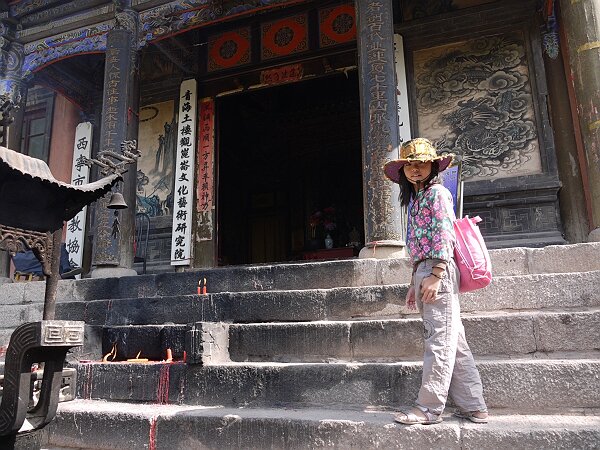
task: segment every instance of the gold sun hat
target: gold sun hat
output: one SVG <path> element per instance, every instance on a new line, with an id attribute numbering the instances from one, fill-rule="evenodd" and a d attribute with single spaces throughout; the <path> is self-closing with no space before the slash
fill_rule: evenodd
<path id="1" fill-rule="evenodd" d="M 384 166 L 384 172 L 385 176 L 395 183 L 399 183 L 399 172 L 404 165 L 409 162 L 416 161 L 424 162 L 431 161 L 438 161 L 440 173 L 447 168 L 455 155 L 451 153 L 438 155 L 436 150 L 431 141 L 424 138 L 415 138 L 402 144 L 400 151 L 400 155 L 399 159 L 387 162 Z"/>

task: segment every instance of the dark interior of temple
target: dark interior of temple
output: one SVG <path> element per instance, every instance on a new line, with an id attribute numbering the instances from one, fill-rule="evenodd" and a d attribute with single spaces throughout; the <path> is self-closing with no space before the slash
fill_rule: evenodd
<path id="1" fill-rule="evenodd" d="M 218 190 L 218 239 L 219 265 L 299 260 L 306 256 L 305 251 L 324 247 L 324 239 L 329 233 L 337 249 L 350 243 L 349 233 L 354 229 L 362 231 L 363 221 L 360 117 L 359 112 L 358 79 L 356 70 L 322 78 L 223 97 L 217 102 Z"/>

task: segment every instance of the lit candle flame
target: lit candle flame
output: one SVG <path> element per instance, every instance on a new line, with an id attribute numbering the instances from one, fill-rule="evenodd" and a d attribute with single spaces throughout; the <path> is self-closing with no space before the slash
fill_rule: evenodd
<path id="1" fill-rule="evenodd" d="M 115 357 L 116 359 L 117 351 L 117 344 L 115 343 L 112 348 L 110 352 L 103 356 L 105 357 L 102 358 L 102 362 L 108 362 L 110 357 L 110 361 L 114 361 Z"/>

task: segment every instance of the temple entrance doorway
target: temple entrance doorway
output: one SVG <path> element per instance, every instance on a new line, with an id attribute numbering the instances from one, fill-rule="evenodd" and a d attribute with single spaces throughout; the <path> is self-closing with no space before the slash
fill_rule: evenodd
<path id="1" fill-rule="evenodd" d="M 327 77 L 222 97 L 217 100 L 218 190 L 217 204 L 219 265 L 277 262 L 331 257 L 352 256 L 351 242 L 363 242 L 363 209 L 362 166 L 358 78 L 356 70 Z M 325 251 L 327 234 L 332 238 L 334 251 Z"/>

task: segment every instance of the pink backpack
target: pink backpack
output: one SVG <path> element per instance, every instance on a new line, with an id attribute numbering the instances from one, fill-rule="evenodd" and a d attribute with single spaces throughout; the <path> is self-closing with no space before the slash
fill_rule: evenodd
<path id="1" fill-rule="evenodd" d="M 483 220 L 478 216 L 470 218 L 466 215 L 463 219 L 457 219 L 454 223 L 454 228 L 456 236 L 456 243 L 454 251 L 456 263 L 460 273 L 460 280 L 459 293 L 468 292 L 486 287 L 492 282 L 491 263 L 489 254 L 479 228 L 476 224 Z"/>

